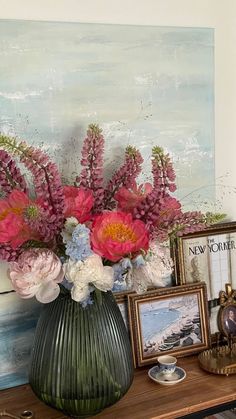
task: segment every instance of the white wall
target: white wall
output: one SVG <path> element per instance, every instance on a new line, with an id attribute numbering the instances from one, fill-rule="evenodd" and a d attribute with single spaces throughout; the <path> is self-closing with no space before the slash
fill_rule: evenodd
<path id="1" fill-rule="evenodd" d="M 236 111 L 236 0 L 118 0 L 15 0 L 0 0 L 0 19 L 27 19 L 42 20 L 88 22 L 113 23 L 124 23 L 145 25 L 182 26 L 210 27 L 215 28 L 215 128 L 216 178 L 223 176 L 221 183 L 231 186 L 224 189 L 226 195 L 222 195 L 222 188 L 218 189 L 219 193 L 219 198 L 223 206 L 222 209 L 228 214 L 228 218 L 236 221 L 236 192 L 232 191 L 236 184 L 236 124 L 234 120 Z"/>

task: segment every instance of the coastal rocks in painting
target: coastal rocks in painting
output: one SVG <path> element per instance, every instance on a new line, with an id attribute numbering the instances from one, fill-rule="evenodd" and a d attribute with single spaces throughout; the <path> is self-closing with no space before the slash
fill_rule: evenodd
<path id="1" fill-rule="evenodd" d="M 0 390 L 6 388 L 17 386 L 28 382 L 28 369 L 30 357 L 30 353 L 36 324 L 40 313 L 41 305 L 33 300 L 23 300 L 18 297 L 15 292 L 4 292 L 0 294 Z"/>

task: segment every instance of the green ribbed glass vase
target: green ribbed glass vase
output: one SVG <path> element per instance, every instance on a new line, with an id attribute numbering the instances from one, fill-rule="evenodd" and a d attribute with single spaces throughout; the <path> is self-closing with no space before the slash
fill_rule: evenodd
<path id="1" fill-rule="evenodd" d="M 35 394 L 47 404 L 72 417 L 88 417 L 96 414 L 106 407 L 115 403 L 126 393 L 132 383 L 133 375 L 133 367 L 132 354 L 128 334 L 121 313 L 111 292 L 93 292 L 94 303 L 83 308 L 79 303 L 72 300 L 70 295 L 60 295 L 53 303 L 45 304 L 37 326 L 32 352 L 30 374 L 30 384 Z"/>

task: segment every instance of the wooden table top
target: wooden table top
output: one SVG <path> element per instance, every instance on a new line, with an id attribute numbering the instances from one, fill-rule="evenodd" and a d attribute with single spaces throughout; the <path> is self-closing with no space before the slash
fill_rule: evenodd
<path id="1" fill-rule="evenodd" d="M 178 359 L 178 366 L 185 369 L 187 376 L 185 380 L 173 386 L 162 386 L 151 381 L 147 375 L 148 368 L 136 370 L 133 384 L 128 392 L 119 402 L 105 410 L 96 416 L 96 418 L 109 419 L 173 419 L 226 403 L 236 401 L 236 375 L 224 376 L 211 374 L 204 371 L 198 365 L 197 356 Z M 32 410 L 35 414 L 35 419 L 65 419 L 66 417 L 61 413 L 45 405 L 37 399 L 28 385 L 24 385 L 11 389 L 0 391 L 0 411 L 4 409 L 16 414 L 20 414 L 23 410 Z"/>

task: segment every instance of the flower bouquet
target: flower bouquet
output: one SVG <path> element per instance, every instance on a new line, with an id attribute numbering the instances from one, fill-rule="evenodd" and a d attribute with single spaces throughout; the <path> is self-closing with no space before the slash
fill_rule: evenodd
<path id="1" fill-rule="evenodd" d="M 82 170 L 80 174 L 75 180 L 75 186 L 63 186 L 57 167 L 45 153 L 13 138 L 0 135 L 0 182 L 2 197 L 0 201 L 0 259 L 9 261 L 9 277 L 16 292 L 23 298 L 30 298 L 34 296 L 42 303 L 47 303 L 57 298 L 61 289 L 69 289 L 72 299 L 83 304 L 92 303 L 91 294 L 95 289 L 105 291 L 114 289 L 121 290 L 125 287 L 139 292 L 144 291 L 151 285 L 163 286 L 162 279 L 171 272 L 171 262 L 165 249 L 161 244 L 170 238 L 205 228 L 211 223 L 220 220 L 217 214 L 195 212 L 183 212 L 179 201 L 170 194 L 175 191 L 175 173 L 169 156 L 159 146 L 152 149 L 152 166 L 153 184 L 147 183 L 138 186 L 136 179 L 141 172 L 142 156 L 136 148 L 130 146 L 126 148 L 124 163 L 104 187 L 103 167 L 104 139 L 98 125 L 90 125 L 83 145 L 81 162 Z M 34 190 L 27 186 L 25 179 L 14 161 L 14 157 L 32 174 Z"/>
<path id="2" fill-rule="evenodd" d="M 219 220 L 221 216 L 196 212 L 183 212 L 181 204 L 172 194 L 175 190 L 175 174 L 170 157 L 159 146 L 152 149 L 152 168 L 153 182 L 138 185 L 137 180 L 143 161 L 141 154 L 135 147 L 126 147 L 124 164 L 114 173 L 109 181 L 105 182 L 103 167 L 104 141 L 101 129 L 96 125 L 90 125 L 82 149 L 81 172 L 76 178 L 73 186 L 63 185 L 57 167 L 44 152 L 16 139 L 0 135 L 0 182 L 2 197 L 0 201 L 0 258 L 9 262 L 8 274 L 14 289 L 22 298 L 30 298 L 34 296 L 47 307 L 38 325 L 33 353 L 30 381 L 34 391 L 42 400 L 70 414 L 82 416 L 91 415 L 118 400 L 128 389 L 132 381 L 132 360 L 128 337 L 121 315 L 110 291 L 128 289 L 143 292 L 150 286 L 164 286 L 163 279 L 171 273 L 172 265 L 168 252 L 162 243 L 179 235 L 203 229 L 213 222 Z M 26 167 L 32 179 L 29 186 L 20 169 Z"/>

